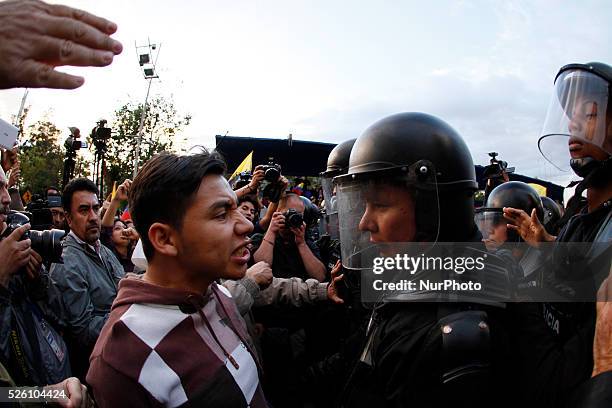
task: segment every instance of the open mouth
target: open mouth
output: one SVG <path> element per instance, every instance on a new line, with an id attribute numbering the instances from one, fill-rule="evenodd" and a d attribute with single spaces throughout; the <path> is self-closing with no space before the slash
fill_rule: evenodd
<path id="1" fill-rule="evenodd" d="M 245 264 L 249 261 L 250 257 L 250 252 L 247 246 L 249 242 L 248 242 L 243 245 L 242 245 L 232 252 L 231 257 L 232 260 L 240 264 Z"/>

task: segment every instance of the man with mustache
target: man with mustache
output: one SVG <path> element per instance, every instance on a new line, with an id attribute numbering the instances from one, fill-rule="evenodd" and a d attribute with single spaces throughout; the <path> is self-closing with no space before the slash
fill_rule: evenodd
<path id="1" fill-rule="evenodd" d="M 62 294 L 65 317 L 70 331 L 68 336 L 73 370 L 77 376 L 84 376 L 88 366 L 88 358 L 107 318 L 112 304 L 117 294 L 117 284 L 124 275 L 123 267 L 111 251 L 99 242 L 101 226 L 99 211 L 98 189 L 93 182 L 85 178 L 76 178 L 66 185 L 63 196 L 63 204 L 70 231 L 63 243 L 63 264 L 53 264 L 51 268 L 51 277 Z"/>

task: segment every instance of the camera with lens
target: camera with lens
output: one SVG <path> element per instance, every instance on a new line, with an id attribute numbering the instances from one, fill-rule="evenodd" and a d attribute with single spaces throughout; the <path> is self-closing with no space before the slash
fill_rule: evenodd
<path id="1" fill-rule="evenodd" d="M 498 153 L 496 152 L 491 152 L 487 154 L 491 157 L 490 164 L 484 168 L 483 175 L 485 179 L 494 179 L 503 177 L 503 172 L 506 172 L 508 174 L 514 172 L 514 167 L 508 167 L 508 163 L 505 161 L 497 159 Z"/>
<path id="2" fill-rule="evenodd" d="M 299 228 L 303 225 L 304 220 L 302 214 L 291 208 L 284 212 L 283 213 L 283 214 L 285 218 L 285 223 L 286 227 L 290 227 Z"/>
<path id="3" fill-rule="evenodd" d="M 20 240 L 31 239 L 31 248 L 39 254 L 46 261 L 52 263 L 62 263 L 62 250 L 61 239 L 65 236 L 66 232 L 62 230 L 54 229 L 42 231 L 31 229 L 22 235 Z M 12 211 L 6 217 L 6 221 L 7 227 L 4 232 L 0 237 L 1 240 L 10 235 L 14 230 L 30 222 L 29 217 L 23 213 Z"/>
<path id="4" fill-rule="evenodd" d="M 251 172 L 247 171 L 246 171 L 239 173 L 236 178 L 234 189 L 239 189 L 243 187 L 248 185 L 250 183 L 252 176 Z"/>
<path id="5" fill-rule="evenodd" d="M 31 202 L 27 205 L 25 209 L 31 225 L 32 229 L 37 230 L 47 230 L 53 228 L 53 217 L 51 209 L 52 208 L 62 207 L 62 196 L 49 195 L 46 200 L 36 193 Z"/>
<path id="6" fill-rule="evenodd" d="M 258 167 L 264 171 L 264 180 L 265 180 L 271 183 L 275 183 L 279 180 L 281 173 L 281 166 L 275 163 L 273 158 L 269 158 L 268 163 L 264 165 Z"/>

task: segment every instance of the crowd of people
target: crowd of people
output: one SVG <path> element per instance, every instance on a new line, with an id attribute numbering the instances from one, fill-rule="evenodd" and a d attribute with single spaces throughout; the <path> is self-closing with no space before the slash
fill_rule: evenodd
<path id="1" fill-rule="evenodd" d="M 580 179 L 574 197 L 561 207 L 526 184 L 511 180 L 504 165 L 489 174 L 484 205 L 475 209 L 474 195 L 478 188 L 471 153 L 463 137 L 444 120 L 425 113 L 406 112 L 386 117 L 369 126 L 359 137 L 340 143 L 330 154 L 320 180 L 323 202 L 280 174 L 268 174 L 266 166 L 257 166 L 240 185 L 230 185 L 223 156 L 202 148 L 185 155 L 164 152 L 151 158 L 132 180 L 123 181 L 106 199 L 90 179 L 72 178 L 62 189 L 48 187 L 43 200 L 49 225 L 33 227 L 17 191 L 19 165 L 15 150 L 3 149 L 0 176 L 0 386 L 35 386 L 62 393 L 35 401 L 74 407 L 206 406 L 219 407 L 439 407 L 453 403 L 467 406 L 612 407 L 612 102 L 612 67 L 602 63 L 568 64 L 559 71 L 539 148 L 547 160 L 566 162 Z M 123 49 L 112 37 L 117 25 L 77 9 L 30 0 L 0 2 L 0 23 L 14 28 L 10 37 L 0 32 L 0 87 L 42 87 L 71 89 L 82 85 L 84 79 L 53 70 L 58 65 L 105 66 Z M 483 258 L 483 284 L 493 282 L 490 298 L 431 290 L 382 294 L 373 303 L 365 295 L 372 269 L 371 254 L 392 258 L 413 243 L 428 249 L 447 243 L 464 243 L 470 256 Z M 582 257 L 568 251 L 568 242 L 588 247 Z"/>

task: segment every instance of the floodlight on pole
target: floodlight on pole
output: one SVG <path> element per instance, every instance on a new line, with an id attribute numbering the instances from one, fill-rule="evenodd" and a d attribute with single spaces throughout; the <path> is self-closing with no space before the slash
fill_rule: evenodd
<path id="1" fill-rule="evenodd" d="M 139 57 L 139 64 L 142 68 L 145 79 L 148 79 L 148 85 L 145 100 L 141 114 L 136 144 L 135 154 L 133 164 L 133 178 L 136 177 L 138 170 L 138 164 L 140 153 L 140 147 L 142 140 L 143 131 L 145 118 L 146 118 L 148 105 L 148 99 L 150 92 L 152 80 L 159 77 L 156 72 L 155 68 L 161 47 L 161 45 L 151 44 L 150 39 L 147 45 L 141 46 L 136 45 L 136 50 Z M 151 62 L 151 55 L 154 50 L 156 50 L 155 62 Z M 146 51 L 139 51 L 146 48 Z"/>

